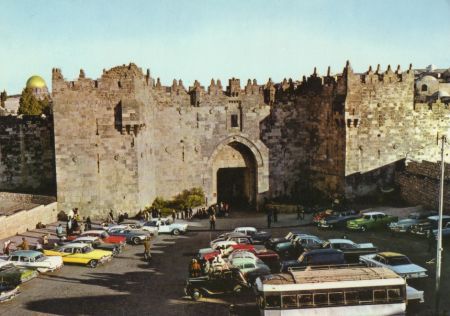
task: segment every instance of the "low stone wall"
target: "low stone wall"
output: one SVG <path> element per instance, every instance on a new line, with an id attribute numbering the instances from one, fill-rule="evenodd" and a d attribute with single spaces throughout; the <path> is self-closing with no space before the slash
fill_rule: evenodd
<path id="1" fill-rule="evenodd" d="M 21 203 L 47 204 L 51 203 L 56 202 L 56 197 L 52 196 L 41 195 L 31 194 L 16 193 L 6 192 L 0 192 L 0 201 L 5 200 Z"/>
<path id="2" fill-rule="evenodd" d="M 54 223 L 57 219 L 57 202 L 51 202 L 50 204 L 42 205 L 33 208 L 28 210 L 24 210 L 13 214 L 9 216 L 0 216 L 0 239 L 6 238 L 14 235 L 19 234 L 28 230 L 35 229 L 38 222 L 45 224 Z"/>
<path id="3" fill-rule="evenodd" d="M 399 185 L 402 198 L 409 203 L 415 205 L 420 204 L 430 209 L 438 210 L 439 187 L 439 181 L 440 167 L 438 163 L 424 162 L 420 163 L 416 162 L 410 162 L 404 171 L 396 174 L 396 181 Z M 445 180 L 444 187 L 444 213 L 450 214 L 450 165 L 446 164 Z"/>

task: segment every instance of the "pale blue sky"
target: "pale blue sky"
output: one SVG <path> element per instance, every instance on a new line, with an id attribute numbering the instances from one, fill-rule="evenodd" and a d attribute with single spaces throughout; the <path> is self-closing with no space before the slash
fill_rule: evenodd
<path id="1" fill-rule="evenodd" d="M 334 72 L 340 72 L 348 58 L 356 71 L 365 71 L 369 65 L 381 64 L 383 69 L 389 64 L 407 67 L 411 61 L 416 69 L 432 63 L 440 67 L 450 67 L 450 0 L 417 1 L 409 0 L 371 1 L 367 0 L 249 1 L 240 0 L 138 1 L 26 0 L 0 0 L 0 90 L 6 89 L 9 94 L 20 92 L 29 76 L 39 73 L 50 86 L 51 68 L 59 67 L 67 79 L 76 78 L 81 67 L 89 78 L 98 78 L 103 69 L 133 61 L 143 68 L 150 68 L 153 77 L 161 77 L 163 84 L 169 85 L 173 78 L 181 78 L 187 87 L 196 79 L 207 85 L 212 77 L 225 81 L 234 76 L 245 82 L 248 78 L 256 78 L 260 84 L 271 77 L 277 82 L 288 76 L 297 79 L 312 72 L 314 65 L 323 74 L 329 64 Z"/>

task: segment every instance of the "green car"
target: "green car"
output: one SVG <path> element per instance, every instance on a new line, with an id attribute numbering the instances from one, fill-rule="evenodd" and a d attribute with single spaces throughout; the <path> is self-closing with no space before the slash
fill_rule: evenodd
<path id="1" fill-rule="evenodd" d="M 357 219 L 348 221 L 347 224 L 347 228 L 353 230 L 358 230 L 363 232 L 369 229 L 373 229 L 389 227 L 388 226 L 391 222 L 398 221 L 398 217 L 394 216 L 387 215 L 381 212 L 367 212 L 369 213 L 364 213 L 362 217 Z"/>
<path id="2" fill-rule="evenodd" d="M 0 261 L 0 281 L 5 282 L 9 284 L 17 286 L 18 285 L 34 278 L 37 277 L 38 273 L 37 271 L 17 267 L 9 262 L 4 262 Z"/>

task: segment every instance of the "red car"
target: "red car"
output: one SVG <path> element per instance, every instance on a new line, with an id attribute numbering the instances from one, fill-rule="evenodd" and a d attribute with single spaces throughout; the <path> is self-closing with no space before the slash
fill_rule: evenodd
<path id="1" fill-rule="evenodd" d="M 313 217 L 313 223 L 318 224 L 321 220 L 326 218 L 332 215 L 333 213 L 333 211 L 331 210 L 327 210 L 320 212 L 316 213 Z"/>
<path id="2" fill-rule="evenodd" d="M 126 242 L 126 237 L 120 236 L 115 236 L 109 235 L 106 231 L 102 230 L 90 230 L 78 235 L 72 235 L 68 236 L 67 240 L 71 241 L 81 236 L 86 236 L 97 237 L 101 238 L 104 242 L 108 243 L 119 244 L 125 244 Z"/>

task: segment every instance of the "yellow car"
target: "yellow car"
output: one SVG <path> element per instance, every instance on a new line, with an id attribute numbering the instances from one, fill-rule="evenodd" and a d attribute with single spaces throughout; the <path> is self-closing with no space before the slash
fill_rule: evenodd
<path id="1" fill-rule="evenodd" d="M 100 263 L 102 264 L 106 262 L 111 260 L 112 256 L 112 251 L 107 251 L 94 249 L 89 245 L 82 243 L 70 243 L 59 247 L 52 250 L 44 250 L 44 254 L 47 256 L 61 256 L 64 263 L 84 264 L 94 268 Z"/>

